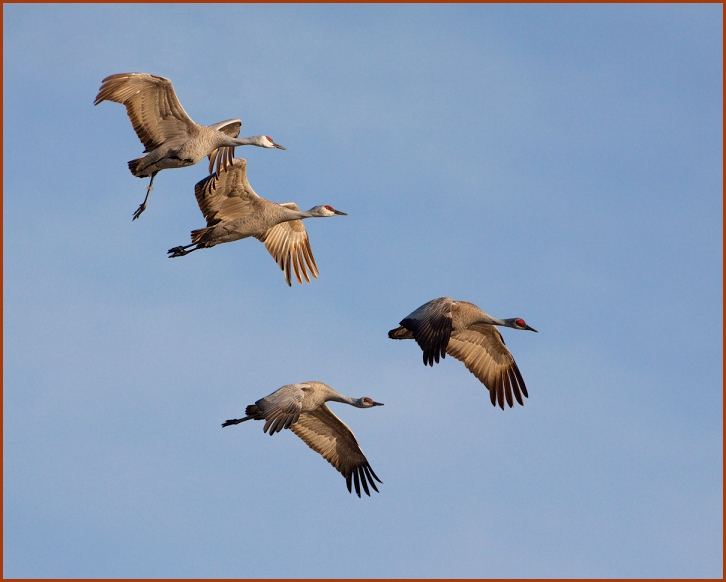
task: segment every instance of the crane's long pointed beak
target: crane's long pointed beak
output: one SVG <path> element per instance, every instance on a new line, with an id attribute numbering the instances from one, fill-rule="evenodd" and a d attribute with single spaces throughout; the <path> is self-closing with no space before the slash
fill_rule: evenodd
<path id="1" fill-rule="evenodd" d="M 372 404 L 374 406 L 380 406 L 384 405 L 383 403 L 379 403 L 374 401 Z"/>
<path id="2" fill-rule="evenodd" d="M 285 150 L 286 150 L 286 148 L 280 145 L 273 142 L 273 147 L 278 149 Z"/>
<path id="3" fill-rule="evenodd" d="M 335 210 L 334 209 L 334 213 L 337 215 L 342 215 L 347 216 L 347 213 L 341 211 Z"/>
<path id="4" fill-rule="evenodd" d="M 525 329 L 533 331 L 533 332 L 537 332 L 538 334 L 537 330 L 527 325 L 525 325 Z"/>

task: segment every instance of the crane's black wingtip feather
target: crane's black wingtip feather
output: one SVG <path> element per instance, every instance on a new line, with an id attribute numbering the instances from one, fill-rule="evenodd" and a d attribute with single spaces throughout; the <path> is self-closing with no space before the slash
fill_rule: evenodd
<path id="1" fill-rule="evenodd" d="M 515 374 L 518 380 L 521 390 L 524 395 L 524 396 L 528 398 L 528 393 L 524 381 L 516 363 L 514 363 L 513 368 Z"/>
<path id="2" fill-rule="evenodd" d="M 364 467 L 360 467 L 359 469 L 360 479 L 362 483 L 363 488 L 366 494 L 370 497 L 370 491 L 368 487 L 367 478 L 367 477 L 364 471 Z"/>
<path id="3" fill-rule="evenodd" d="M 380 492 L 379 491 L 376 486 L 374 480 L 372 476 L 373 471 L 372 470 L 368 464 L 367 464 L 363 466 L 363 468 L 370 483 L 370 484 L 376 492 Z"/>
<path id="4" fill-rule="evenodd" d="M 355 490 L 359 498 L 361 497 L 359 476 L 357 470 L 353 470 L 353 475 Z"/>
<path id="5" fill-rule="evenodd" d="M 367 469 L 379 483 L 383 483 L 378 477 L 370 466 L 371 465 L 367 465 Z"/>

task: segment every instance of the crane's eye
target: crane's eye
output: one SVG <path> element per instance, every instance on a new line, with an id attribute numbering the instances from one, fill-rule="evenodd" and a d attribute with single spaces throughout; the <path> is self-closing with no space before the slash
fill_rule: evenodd
<path id="1" fill-rule="evenodd" d="M 334 211 L 334 210 L 331 206 L 327 205 L 326 204 L 325 208 L 330 211 Z"/>
<path id="2" fill-rule="evenodd" d="M 524 320 L 522 319 L 519 319 L 515 320 L 515 322 L 518 326 L 523 327 L 526 325 Z"/>

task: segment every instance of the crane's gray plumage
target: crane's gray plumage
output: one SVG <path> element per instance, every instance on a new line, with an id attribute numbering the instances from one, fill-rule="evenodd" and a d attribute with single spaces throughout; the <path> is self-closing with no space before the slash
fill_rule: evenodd
<path id="1" fill-rule="evenodd" d="M 374 490 L 378 491 L 374 481 L 382 482 L 373 471 L 349 427 L 338 418 L 326 405 L 327 401 L 343 402 L 359 408 L 367 408 L 383 405 L 365 397 L 356 399 L 344 396 L 322 382 L 311 381 L 298 384 L 285 385 L 269 395 L 246 407 L 244 418 L 227 420 L 222 426 L 228 426 L 250 420 L 265 420 L 263 431 L 272 435 L 285 429 L 290 429 L 311 448 L 320 454 L 345 477 L 349 493 L 353 485 L 357 494 L 361 497 L 361 486 L 366 494 L 370 496 L 369 484 Z"/>
<path id="2" fill-rule="evenodd" d="M 283 271 L 287 284 L 291 286 L 291 271 L 294 275 L 301 284 L 303 278 L 310 283 L 308 272 L 316 279 L 319 272 L 312 253 L 307 232 L 301 220 L 311 217 L 326 217 L 347 214 L 327 206 L 317 206 L 308 211 L 301 212 L 296 204 L 291 202 L 279 204 L 267 200 L 257 195 L 248 182 L 246 172 L 246 159 L 233 159 L 225 171 L 211 175 L 195 185 L 195 193 L 199 207 L 207 222 L 207 227 L 192 231 L 190 245 L 176 247 L 169 250 L 169 258 L 183 256 L 195 250 L 254 236 L 261 241 Z"/>
<path id="3" fill-rule="evenodd" d="M 210 174 L 216 158 L 219 168 L 232 158 L 235 146 L 252 145 L 260 147 L 284 149 L 267 136 L 256 136 L 238 139 L 242 121 L 238 119 L 227 120 L 210 126 L 199 125 L 192 120 L 180 104 L 170 80 L 163 77 L 140 73 L 124 73 L 109 76 L 104 79 L 94 102 L 94 106 L 106 100 L 123 104 L 134 129 L 144 147 L 145 156 L 128 162 L 130 170 L 135 177 L 151 177 L 145 200 L 134 214 L 134 221 L 145 209 L 155 176 L 162 169 L 187 167 L 197 163 L 206 156 L 210 156 Z"/>
<path id="4" fill-rule="evenodd" d="M 503 326 L 518 329 L 536 331 L 525 323 L 521 318 L 499 319 L 492 317 L 475 305 L 464 301 L 453 301 L 449 296 L 430 301 L 418 308 L 400 322 L 401 327 L 388 332 L 390 339 L 414 339 L 423 351 L 423 363 L 432 366 L 448 354 L 463 362 L 467 368 L 489 389 L 492 406 L 498 403 L 503 410 L 505 398 L 508 405 L 513 407 L 513 395 L 519 404 L 523 405 L 522 395 L 528 397 L 526 387 L 516 363 L 496 326 Z"/>

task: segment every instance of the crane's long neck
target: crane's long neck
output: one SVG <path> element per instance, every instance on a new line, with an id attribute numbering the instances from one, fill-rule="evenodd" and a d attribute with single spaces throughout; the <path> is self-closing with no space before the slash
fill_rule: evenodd
<path id="1" fill-rule="evenodd" d="M 314 207 L 310 209 L 305 211 L 295 210 L 291 208 L 285 207 L 286 212 L 285 216 L 286 216 L 288 220 L 300 220 L 312 217 L 326 217 L 334 215 L 330 213 L 325 213 L 321 211 L 321 207 Z"/>
<path id="2" fill-rule="evenodd" d="M 235 147 L 239 146 L 252 145 L 261 146 L 259 140 L 259 136 L 248 137 L 244 138 L 236 138 L 225 135 L 220 132 L 220 134 L 218 137 L 219 147 Z"/>
<path id="3" fill-rule="evenodd" d="M 260 146 L 259 140 L 256 136 L 254 137 L 238 138 L 234 138 L 236 142 L 235 146 L 254 145 Z"/>
<path id="4" fill-rule="evenodd" d="M 291 208 L 284 207 L 285 211 L 285 217 L 287 221 L 296 220 L 300 220 L 314 216 L 310 210 L 306 211 L 302 211 L 290 209 Z"/>
<path id="5" fill-rule="evenodd" d="M 326 401 L 332 401 L 344 403 L 354 406 L 359 406 L 359 399 L 354 398 L 345 396 L 338 394 L 330 394 L 326 399 Z"/>
<path id="6" fill-rule="evenodd" d="M 464 329 L 473 324 L 478 323 L 497 325 L 506 325 L 505 321 L 491 316 L 480 308 L 472 303 L 464 301 L 452 301 L 452 308 L 454 328 Z"/>

